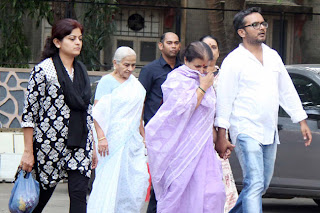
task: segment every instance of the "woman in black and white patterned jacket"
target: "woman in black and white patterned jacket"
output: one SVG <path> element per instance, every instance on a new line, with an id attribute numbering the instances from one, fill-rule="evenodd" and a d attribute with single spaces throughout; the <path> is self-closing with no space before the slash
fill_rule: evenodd
<path id="1" fill-rule="evenodd" d="M 93 139 L 91 129 L 91 125 L 92 121 L 90 100 L 91 96 L 91 91 L 89 78 L 85 66 L 74 58 L 80 54 L 82 46 L 82 36 L 83 28 L 81 24 L 75 20 L 71 19 L 62 19 L 55 24 L 52 29 L 52 35 L 47 40 L 42 56 L 42 62 L 35 66 L 31 73 L 25 99 L 21 125 L 23 129 L 25 149 L 21 160 L 20 167 L 24 170 L 30 172 L 33 168 L 40 183 L 40 197 L 39 204 L 33 212 L 41 212 L 50 198 L 56 186 L 61 179 L 68 179 L 68 187 L 70 199 L 70 212 L 86 212 L 86 195 L 88 183 L 91 173 L 91 169 L 95 167 L 97 162 L 96 154 L 93 148 Z"/>

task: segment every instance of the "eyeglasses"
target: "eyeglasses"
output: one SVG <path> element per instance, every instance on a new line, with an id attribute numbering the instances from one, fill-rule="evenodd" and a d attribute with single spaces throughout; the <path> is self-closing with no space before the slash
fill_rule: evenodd
<path id="1" fill-rule="evenodd" d="M 255 29 L 260 29 L 261 25 L 262 26 L 266 28 L 268 28 L 268 23 L 264 21 L 265 22 L 262 22 L 258 23 L 260 22 L 255 22 L 249 25 L 243 26 L 243 28 L 248 27 L 253 27 Z"/>

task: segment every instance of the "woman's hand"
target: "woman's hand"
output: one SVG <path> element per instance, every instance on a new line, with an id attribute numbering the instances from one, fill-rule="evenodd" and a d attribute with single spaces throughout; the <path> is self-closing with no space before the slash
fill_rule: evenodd
<path id="1" fill-rule="evenodd" d="M 197 95 L 197 104 L 195 108 L 196 109 L 198 108 L 205 94 L 207 89 L 211 86 L 213 85 L 213 81 L 214 77 L 213 72 L 209 72 L 204 76 L 203 76 L 200 74 L 199 73 L 200 84 L 196 91 Z"/>
<path id="2" fill-rule="evenodd" d="M 33 152 L 31 151 L 25 150 L 23 154 L 21 159 L 20 166 L 22 169 L 23 170 L 27 172 L 31 172 L 32 169 L 35 162 Z"/>
<path id="3" fill-rule="evenodd" d="M 98 152 L 102 157 L 106 157 L 104 156 L 109 155 L 108 143 L 106 138 L 103 139 L 99 141 L 98 142 Z"/>
<path id="4" fill-rule="evenodd" d="M 200 75 L 199 74 L 200 86 L 200 87 L 206 91 L 209 87 L 213 85 L 214 75 L 212 71 L 211 71 L 209 72 L 204 76 Z"/>
<path id="5" fill-rule="evenodd" d="M 96 120 L 94 118 L 94 124 L 96 131 L 98 139 L 97 144 L 98 142 L 98 152 L 102 157 L 106 157 L 104 156 L 109 155 L 108 144 L 107 140 L 105 136 L 105 134 Z M 98 101 L 95 100 L 95 105 Z"/>

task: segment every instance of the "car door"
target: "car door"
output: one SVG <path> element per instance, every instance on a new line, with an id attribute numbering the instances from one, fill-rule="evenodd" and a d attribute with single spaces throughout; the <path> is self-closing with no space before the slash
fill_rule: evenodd
<path id="1" fill-rule="evenodd" d="M 290 74 L 290 75 L 301 100 L 304 108 L 308 115 L 307 123 L 312 133 L 313 141 L 311 145 L 307 147 L 304 146 L 304 141 L 301 133 L 299 124 L 293 124 L 287 113 L 280 107 L 278 126 L 280 141 L 281 143 L 278 147 L 277 157 L 275 166 L 274 175 L 270 186 L 270 190 L 272 193 L 291 194 L 298 196 L 315 197 L 320 197 L 320 171 L 319 167 L 320 161 L 320 98 L 320 85 L 308 77 L 300 74 Z M 279 188 L 283 190 L 272 190 Z"/>

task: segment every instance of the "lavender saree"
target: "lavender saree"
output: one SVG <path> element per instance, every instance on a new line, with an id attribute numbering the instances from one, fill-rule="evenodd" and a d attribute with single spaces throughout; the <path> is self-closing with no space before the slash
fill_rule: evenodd
<path id="1" fill-rule="evenodd" d="M 215 109 L 215 93 L 212 87 L 208 89 L 199 107 L 196 110 L 197 98 L 196 90 L 199 85 L 198 71 L 192 70 L 184 65 L 170 72 L 167 79 L 162 86 L 163 96 L 163 104 L 155 115 L 148 123 L 146 127 L 146 140 L 148 152 L 148 157 L 152 181 L 157 201 L 157 212 L 164 213 L 176 213 L 180 212 L 187 213 L 205 213 L 207 212 L 222 213 L 224 208 L 225 198 L 225 192 L 222 177 L 221 162 L 217 159 L 213 144 L 213 128 Z"/>

